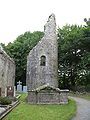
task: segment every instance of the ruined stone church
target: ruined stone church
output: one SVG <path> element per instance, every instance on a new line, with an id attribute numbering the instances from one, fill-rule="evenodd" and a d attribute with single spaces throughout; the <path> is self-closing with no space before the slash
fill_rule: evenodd
<path id="1" fill-rule="evenodd" d="M 27 58 L 27 76 L 26 80 L 28 92 L 28 102 L 34 104 L 32 103 L 42 104 L 46 104 L 50 103 L 55 104 L 55 103 L 59 104 L 62 103 L 66 103 L 68 102 L 67 95 L 68 90 L 60 90 L 58 87 L 58 48 L 57 41 L 56 28 L 56 24 L 55 15 L 53 14 L 52 13 L 49 17 L 47 22 L 44 27 L 44 36 L 39 42 L 30 52 Z"/>

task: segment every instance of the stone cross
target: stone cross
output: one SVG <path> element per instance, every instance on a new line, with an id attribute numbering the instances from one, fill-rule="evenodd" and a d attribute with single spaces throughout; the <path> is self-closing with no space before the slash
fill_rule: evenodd
<path id="1" fill-rule="evenodd" d="M 19 81 L 19 82 L 16 83 L 19 85 L 21 85 L 23 83 Z"/>
<path id="2" fill-rule="evenodd" d="M 17 82 L 18 86 L 17 84 L 17 91 L 22 92 L 22 82 L 18 81 L 20 82 Z"/>

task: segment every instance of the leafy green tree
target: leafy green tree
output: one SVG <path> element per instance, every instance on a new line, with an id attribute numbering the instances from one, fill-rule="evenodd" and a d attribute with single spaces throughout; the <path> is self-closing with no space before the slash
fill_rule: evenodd
<path id="1" fill-rule="evenodd" d="M 26 70 L 27 60 L 27 56 L 30 51 L 39 41 L 43 36 L 43 32 L 35 31 L 37 32 L 29 33 L 31 32 L 26 32 L 18 37 L 13 43 L 9 43 L 6 47 L 6 52 L 13 58 L 14 58 L 16 66 L 16 82 L 20 80 L 21 82 L 22 80 L 23 84 L 26 84 Z"/>
<path id="2" fill-rule="evenodd" d="M 86 19 L 83 20 L 87 23 L 86 24 L 84 27 L 84 37 L 82 39 L 82 46 L 84 50 L 82 59 L 81 63 L 82 69 L 83 67 L 83 71 L 85 74 L 84 76 L 83 74 L 81 78 L 83 82 L 84 81 L 85 81 L 85 85 L 90 85 L 90 17 L 88 20 Z M 84 79 L 85 80 L 83 80 L 83 79 Z"/>
<path id="3" fill-rule="evenodd" d="M 59 59 L 58 57 L 59 69 L 59 73 L 60 77 L 59 82 L 62 87 L 71 88 L 76 86 L 77 85 L 82 84 L 80 85 L 84 85 L 86 84 L 86 80 L 87 80 L 85 77 L 87 73 L 87 69 L 86 68 L 88 64 L 88 60 L 90 59 L 90 50 L 89 52 L 90 48 L 90 43 L 89 45 L 90 39 L 86 37 L 89 35 L 90 35 L 88 32 L 90 32 L 88 27 L 79 26 L 75 25 L 69 26 L 71 25 L 67 25 L 62 28 L 63 29 L 58 28 L 58 53 Z M 82 81 L 82 79 L 84 75 L 84 79 Z"/>

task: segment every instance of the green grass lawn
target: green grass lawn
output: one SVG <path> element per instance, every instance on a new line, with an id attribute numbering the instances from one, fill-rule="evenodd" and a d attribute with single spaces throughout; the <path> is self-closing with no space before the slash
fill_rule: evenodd
<path id="1" fill-rule="evenodd" d="M 71 117 L 75 114 L 76 110 L 76 105 L 74 101 L 73 100 L 69 100 L 69 104 L 65 105 L 31 105 L 25 102 L 25 100 L 26 94 L 22 94 L 20 100 L 21 103 L 11 112 L 2 120 L 70 120 Z"/>

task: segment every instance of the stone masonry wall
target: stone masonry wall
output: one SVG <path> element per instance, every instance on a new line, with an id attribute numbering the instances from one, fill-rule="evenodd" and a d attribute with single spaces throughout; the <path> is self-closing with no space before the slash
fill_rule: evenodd
<path id="1" fill-rule="evenodd" d="M 6 91 L 4 90 L 8 87 L 6 86 L 10 86 L 14 87 L 15 77 L 15 64 L 13 60 L 13 59 L 10 58 L 0 46 L 0 84 L 1 92 L 1 96 L 5 96 L 6 92 L 5 94 Z"/>
<path id="2" fill-rule="evenodd" d="M 30 91 L 28 91 L 28 103 L 33 104 L 67 104 L 68 102 L 68 91 L 66 90 L 61 90 L 61 92 L 53 91 L 52 92 L 48 91 L 43 92 L 42 89 L 40 92 Z"/>
<path id="3" fill-rule="evenodd" d="M 44 27 L 44 36 L 41 40 L 30 52 L 27 58 L 27 77 L 26 81 L 28 90 L 31 90 L 36 88 L 42 85 L 49 83 L 51 86 L 58 87 L 57 75 L 58 65 L 57 47 L 57 43 L 56 26 L 55 15 L 53 14 L 50 16 L 49 16 L 48 20 L 45 26 Z M 46 58 L 46 64 L 45 66 L 41 66 L 40 64 L 41 60 L 41 56 L 45 56 Z"/>

